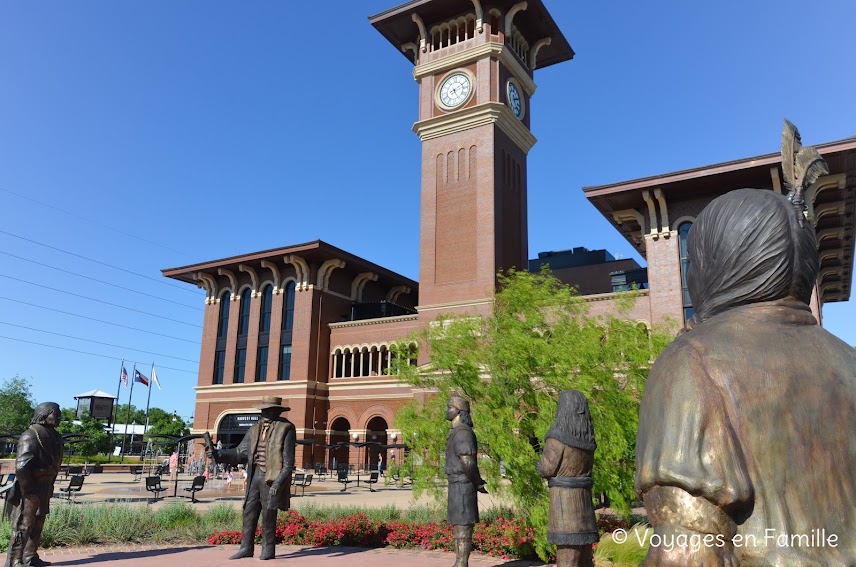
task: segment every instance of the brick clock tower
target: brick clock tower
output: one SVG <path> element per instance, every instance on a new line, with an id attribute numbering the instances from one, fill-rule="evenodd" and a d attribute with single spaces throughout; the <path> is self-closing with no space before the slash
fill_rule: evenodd
<path id="1" fill-rule="evenodd" d="M 536 141 L 529 128 L 531 113 L 530 102 L 536 90 L 533 70 L 572 59 L 574 52 L 540 0 L 517 2 L 510 0 L 415 0 L 370 18 L 372 25 L 415 64 L 413 75 L 420 86 L 419 118 L 412 128 L 422 141 L 419 314 L 430 320 L 443 313 L 479 310 L 490 303 L 494 293 L 497 272 L 512 267 L 524 270 L 528 267 L 527 206 L 527 154 Z"/>

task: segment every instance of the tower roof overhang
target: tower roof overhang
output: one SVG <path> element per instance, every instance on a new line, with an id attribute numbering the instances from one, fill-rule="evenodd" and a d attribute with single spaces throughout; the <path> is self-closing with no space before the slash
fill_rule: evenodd
<path id="1" fill-rule="evenodd" d="M 339 260 L 345 263 L 351 271 L 362 272 L 371 272 L 378 275 L 378 280 L 390 286 L 401 285 L 411 288 L 415 293 L 418 289 L 418 283 L 404 276 L 320 240 L 277 248 L 172 268 L 161 269 L 162 276 L 204 287 L 202 274 L 210 275 L 216 279 L 221 268 L 237 274 L 244 265 L 260 273 L 267 271 L 268 262 L 277 265 L 282 264 L 285 257 L 297 257 L 306 268 L 304 276 L 308 284 L 312 283 L 317 275 L 315 267 L 322 265 L 326 262 Z"/>
<path id="2" fill-rule="evenodd" d="M 435 24 L 474 10 L 474 0 L 411 0 L 411 1 L 368 18 L 370 23 L 398 50 L 406 57 L 410 59 L 402 49 L 407 43 L 418 43 L 419 31 L 412 15 L 417 15 L 427 24 Z M 527 0 L 527 8 L 517 13 L 514 19 L 514 24 L 525 37 L 539 39 L 550 37 L 551 42 L 540 49 L 537 60 L 538 69 L 572 59 L 575 53 L 541 0 Z M 521 0 L 492 0 L 489 6 L 499 8 L 506 12 Z"/>
<path id="3" fill-rule="evenodd" d="M 735 189 L 752 188 L 784 191 L 781 176 L 781 156 L 779 152 L 612 184 L 584 187 L 585 196 L 600 212 L 634 247 L 641 255 L 645 257 L 645 240 L 642 233 L 651 232 L 646 194 L 651 200 L 651 194 L 658 190 L 668 204 L 685 201 L 709 200 Z M 848 301 L 851 289 L 854 257 L 854 221 L 856 217 L 856 137 L 814 146 L 830 166 L 830 174 L 819 179 L 807 193 L 808 216 L 815 228 L 821 265 L 819 284 L 822 302 Z M 669 218 L 671 226 L 661 228 L 676 230 L 678 218 Z"/>

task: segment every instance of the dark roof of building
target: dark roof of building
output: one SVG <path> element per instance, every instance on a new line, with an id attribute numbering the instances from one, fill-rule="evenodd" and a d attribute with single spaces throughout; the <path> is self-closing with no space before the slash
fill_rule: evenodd
<path id="1" fill-rule="evenodd" d="M 412 42 L 418 43 L 418 29 L 412 18 L 412 14 L 418 14 L 427 25 L 438 23 L 473 11 L 473 0 L 412 0 L 406 3 L 369 17 L 370 23 L 391 43 L 401 52 L 402 45 Z M 537 39 L 548 37 L 552 39 L 551 44 L 543 47 L 538 53 L 537 69 L 572 59 L 574 55 L 573 50 L 541 0 L 528 0 L 527 9 L 518 13 L 514 19 L 514 24 L 525 37 Z M 490 6 L 506 10 L 519 2 L 519 0 L 492 0 Z M 485 7 L 485 18 L 487 18 L 487 7 Z M 402 52 L 405 57 L 410 58 L 406 53 Z"/>
<path id="2" fill-rule="evenodd" d="M 284 256 L 292 254 L 301 256 L 309 263 L 336 259 L 340 259 L 346 262 L 349 268 L 355 268 L 361 271 L 370 271 L 376 273 L 383 278 L 401 285 L 406 285 L 414 289 L 418 289 L 418 283 L 404 276 L 352 254 L 320 240 L 316 240 L 311 242 L 276 248 L 173 268 L 162 269 L 163 276 L 187 282 L 196 285 L 197 281 L 193 275 L 198 272 L 211 272 L 217 269 L 240 264 L 250 264 L 259 263 L 263 260 L 280 259 Z"/>
<path id="3" fill-rule="evenodd" d="M 625 211 L 645 211 L 647 205 L 643 197 L 645 191 L 661 190 L 667 204 L 692 199 L 712 199 L 736 188 L 782 189 L 780 152 L 758 156 L 606 185 L 583 187 L 586 197 L 623 236 L 645 257 L 644 239 L 638 237 L 639 230 L 634 221 L 615 218 Z M 829 165 L 831 182 L 822 191 L 818 190 L 816 201 L 811 206 L 810 214 L 817 213 L 812 220 L 815 226 L 821 263 L 820 285 L 823 301 L 848 301 L 851 290 L 854 255 L 854 219 L 856 215 L 856 136 L 846 139 L 814 145 Z M 678 220 L 670 217 L 670 223 Z"/>

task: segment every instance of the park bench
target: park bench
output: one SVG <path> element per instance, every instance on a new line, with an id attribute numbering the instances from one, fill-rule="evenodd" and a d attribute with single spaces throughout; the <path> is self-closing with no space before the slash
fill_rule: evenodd
<path id="1" fill-rule="evenodd" d="M 343 488 L 340 492 L 345 492 L 349 483 L 353 481 L 348 478 L 348 468 L 341 468 L 338 470 L 338 474 L 337 481 L 343 484 Z"/>
<path id="2" fill-rule="evenodd" d="M 203 489 L 205 484 L 205 476 L 195 476 L 190 487 L 184 488 L 184 491 L 191 493 L 191 498 L 193 503 L 196 503 L 195 493 Z"/>
<path id="3" fill-rule="evenodd" d="M 296 473 L 293 478 L 292 484 L 294 488 L 293 492 L 296 497 L 296 488 L 299 487 L 301 488 L 301 496 L 305 495 L 305 488 L 311 485 L 313 476 L 312 472 L 308 474 L 300 473 Z"/>
<path id="4" fill-rule="evenodd" d="M 73 498 L 76 502 L 76 496 L 82 489 L 85 477 L 82 475 L 75 475 L 71 477 L 71 478 L 67 487 L 61 488 L 60 487 L 60 491 L 66 493 L 66 497 L 67 501 L 72 501 Z"/>
<path id="5" fill-rule="evenodd" d="M 161 478 L 158 476 L 150 476 L 146 478 L 146 490 L 153 494 L 152 499 L 150 502 L 153 503 L 160 499 L 160 493 L 168 489 L 161 486 Z"/>
<path id="6" fill-rule="evenodd" d="M 372 486 L 372 485 L 377 483 L 378 482 L 379 474 L 378 472 L 371 472 L 370 475 L 369 480 L 365 481 L 368 486 L 369 486 L 370 492 L 376 492 Z"/>

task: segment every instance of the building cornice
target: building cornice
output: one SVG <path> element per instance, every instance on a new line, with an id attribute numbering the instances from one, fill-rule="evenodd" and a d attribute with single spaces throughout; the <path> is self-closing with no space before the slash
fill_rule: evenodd
<path id="1" fill-rule="evenodd" d="M 512 111 L 504 104 L 497 102 L 490 102 L 463 110 L 427 119 L 414 124 L 413 129 L 423 142 L 485 125 L 496 124 L 526 155 L 533 146 L 538 141 L 523 123 L 515 117 Z"/>
<path id="2" fill-rule="evenodd" d="M 396 322 L 417 320 L 419 315 L 402 315 L 402 316 L 368 319 L 363 320 L 333 323 L 328 324 L 330 329 L 334 329 L 354 327 L 383 324 Z"/>
<path id="3" fill-rule="evenodd" d="M 254 382 L 250 383 L 223 384 L 200 386 L 193 387 L 198 393 L 216 393 L 243 392 L 268 389 L 285 390 L 299 389 L 303 390 L 309 387 L 325 387 L 325 383 L 301 380 L 301 381 Z"/>
<path id="4" fill-rule="evenodd" d="M 624 292 L 614 292 L 581 296 L 582 300 L 586 302 L 594 302 L 615 300 L 623 294 L 630 293 L 626 291 Z M 645 289 L 643 290 L 637 290 L 633 292 L 637 297 L 647 297 L 649 294 L 649 290 Z"/>
<path id="5" fill-rule="evenodd" d="M 416 310 L 420 312 L 436 310 L 485 305 L 489 305 L 494 302 L 494 298 L 485 298 L 485 299 L 473 301 L 455 302 L 421 306 L 417 306 Z"/>

